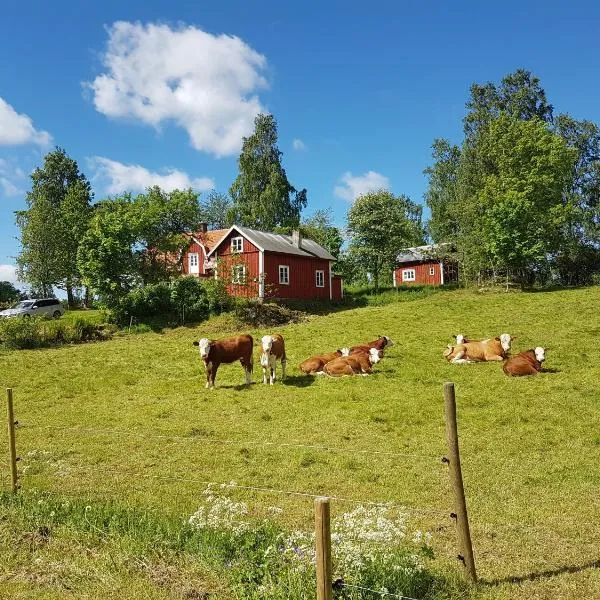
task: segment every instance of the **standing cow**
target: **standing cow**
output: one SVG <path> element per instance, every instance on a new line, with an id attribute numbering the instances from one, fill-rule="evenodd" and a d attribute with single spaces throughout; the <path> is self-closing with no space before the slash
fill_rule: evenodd
<path id="1" fill-rule="evenodd" d="M 503 367 L 504 373 L 510 376 L 521 376 L 534 375 L 542 371 L 542 364 L 545 359 L 545 349 L 542 347 L 537 347 L 534 349 L 528 350 L 508 359 Z"/>
<path id="2" fill-rule="evenodd" d="M 198 346 L 200 355 L 204 361 L 206 369 L 206 388 L 214 388 L 215 377 L 219 366 L 222 363 L 228 364 L 239 360 L 245 371 L 246 379 L 246 385 L 250 385 L 251 381 L 251 375 L 253 368 L 253 338 L 249 335 L 241 335 L 217 340 L 210 340 L 204 337 L 198 341 L 193 342 L 193 346 Z"/>
<path id="3" fill-rule="evenodd" d="M 280 359 L 282 368 L 282 380 L 285 379 L 286 360 L 285 345 L 283 337 L 279 334 L 273 335 L 266 335 L 261 338 L 262 350 L 260 361 L 263 371 L 263 383 L 267 384 L 267 369 L 269 372 L 269 381 L 272 386 L 276 378 L 276 361 Z"/>

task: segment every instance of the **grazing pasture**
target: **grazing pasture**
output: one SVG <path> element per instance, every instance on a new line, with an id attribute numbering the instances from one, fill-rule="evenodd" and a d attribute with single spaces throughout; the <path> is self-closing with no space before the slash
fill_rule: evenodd
<path id="1" fill-rule="evenodd" d="M 346 499 L 392 502 L 413 507 L 414 528 L 432 532 L 437 569 L 461 568 L 456 560 L 447 467 L 440 460 L 445 454 L 442 383 L 449 380 L 456 384 L 461 455 L 479 583 L 471 597 L 489 599 L 600 598 L 600 346 L 600 287 L 547 293 L 481 294 L 460 291 L 446 292 L 409 302 L 341 311 L 275 330 L 236 331 L 226 316 L 194 327 L 115 338 L 111 341 L 45 350 L 0 353 L 0 385 L 14 388 L 23 487 L 99 500 L 110 499 L 178 518 L 194 514 L 207 482 L 234 482 L 242 486 L 333 495 Z M 255 342 L 253 385 L 246 389 L 240 363 L 220 367 L 215 390 L 205 389 L 204 366 L 192 341 L 249 332 L 255 340 L 277 331 L 286 338 L 287 378 L 264 386 Z M 442 357 L 445 347 L 459 331 L 474 340 L 507 332 L 516 337 L 512 354 L 538 346 L 548 347 L 544 372 L 532 378 L 507 378 L 501 363 L 450 364 Z M 309 356 L 374 339 L 385 334 L 394 341 L 369 377 L 328 378 L 303 376 L 297 366 Z M 231 489 L 232 498 L 245 500 L 258 516 L 274 506 L 284 509 L 277 519 L 294 526 L 311 527 L 312 499 L 245 489 Z M 55 597 L 33 576 L 18 588 L 23 597 Z M 18 567 L 23 555 L 0 549 L 1 574 Z M 185 563 L 178 574 L 214 580 L 198 566 Z M 3 524 L 0 533 L 10 545 L 21 538 Z M 14 591 L 14 581 L 0 576 L 0 595 Z M 334 516 L 354 505 L 340 499 L 331 506 Z M 144 579 L 138 594 L 148 596 L 152 580 Z M 111 563 L 100 547 L 98 564 Z M 220 597 L 219 582 L 211 581 L 214 597 Z M 0 443 L 7 447 L 4 426 Z"/>

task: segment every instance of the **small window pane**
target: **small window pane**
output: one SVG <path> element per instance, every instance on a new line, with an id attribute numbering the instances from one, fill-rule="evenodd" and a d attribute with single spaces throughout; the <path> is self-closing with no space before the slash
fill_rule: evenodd
<path id="1" fill-rule="evenodd" d="M 241 237 L 236 237 L 231 239 L 231 251 L 234 252 L 242 252 L 243 250 L 243 238 Z"/>
<path id="2" fill-rule="evenodd" d="M 324 287 L 324 271 L 316 271 L 316 287 Z"/>
<path id="3" fill-rule="evenodd" d="M 402 281 L 415 281 L 415 270 L 413 269 L 404 269 L 402 272 Z"/>
<path id="4" fill-rule="evenodd" d="M 279 283 L 282 284 L 289 284 L 289 266 L 284 265 L 280 265 L 279 268 Z"/>

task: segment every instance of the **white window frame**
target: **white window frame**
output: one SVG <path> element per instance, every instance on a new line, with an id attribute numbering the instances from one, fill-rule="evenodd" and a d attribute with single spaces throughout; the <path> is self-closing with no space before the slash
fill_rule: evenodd
<path id="1" fill-rule="evenodd" d="M 402 272 L 402 281 L 405 282 L 412 282 L 416 281 L 416 271 L 413 267 L 413 269 L 403 269 Z"/>
<path id="2" fill-rule="evenodd" d="M 232 266 L 232 272 L 231 283 L 233 284 L 242 285 L 246 283 L 246 265 L 242 264 Z M 241 272 L 241 277 L 240 275 Z"/>
<path id="3" fill-rule="evenodd" d="M 231 238 L 231 252 L 234 253 L 242 253 L 243 251 L 243 245 L 244 239 L 242 236 L 239 236 Z"/>
<path id="4" fill-rule="evenodd" d="M 289 265 L 279 265 L 278 268 L 279 280 L 279 284 L 282 285 L 289 285 Z M 285 269 L 285 275 L 286 273 L 285 281 L 282 280 L 282 269 Z"/>
<path id="5" fill-rule="evenodd" d="M 430 266 L 429 269 L 429 274 L 430 276 L 434 276 L 435 274 L 435 268 L 434 266 Z"/>
<path id="6" fill-rule="evenodd" d="M 325 274 L 324 270 L 316 270 L 315 273 L 315 284 L 317 288 L 324 288 L 325 286 L 324 284 L 325 280 L 324 276 Z M 319 273 L 321 276 L 321 285 L 319 285 Z"/>

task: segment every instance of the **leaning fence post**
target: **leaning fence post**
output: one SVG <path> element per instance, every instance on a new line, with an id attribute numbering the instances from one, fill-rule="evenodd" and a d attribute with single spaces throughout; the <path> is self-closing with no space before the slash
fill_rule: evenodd
<path id="1" fill-rule="evenodd" d="M 315 522 L 316 556 L 317 592 L 317 600 L 332 600 L 332 581 L 331 537 L 330 520 L 330 499 L 326 497 L 320 497 L 315 499 Z"/>
<path id="2" fill-rule="evenodd" d="M 450 475 L 455 501 L 455 509 L 459 545 L 459 559 L 463 561 L 470 577 L 473 582 L 477 581 L 475 565 L 466 504 L 459 452 L 455 394 L 454 384 L 446 381 L 444 389 L 446 427 L 446 435 L 449 453 L 448 460 Z"/>
<path id="3" fill-rule="evenodd" d="M 18 490 L 17 461 L 15 435 L 15 424 L 13 404 L 13 391 L 11 388 L 7 388 L 7 409 L 8 431 L 9 455 L 9 461 L 11 472 L 11 484 L 12 492 L 14 493 Z"/>

